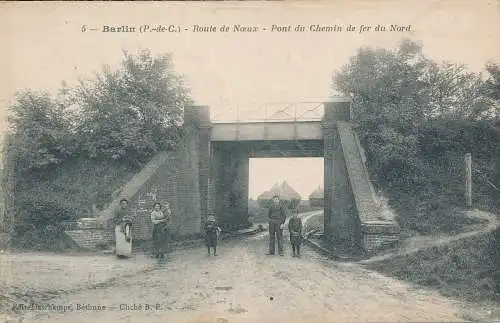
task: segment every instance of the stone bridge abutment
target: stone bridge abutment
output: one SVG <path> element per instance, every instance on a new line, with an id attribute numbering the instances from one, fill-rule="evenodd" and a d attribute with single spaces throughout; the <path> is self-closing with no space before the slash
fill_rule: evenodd
<path id="1" fill-rule="evenodd" d="M 211 121 L 209 106 L 191 106 L 185 108 L 184 128 L 185 135 L 179 148 L 175 151 L 161 153 L 155 158 L 123 188 L 121 196 L 131 199 L 135 216 L 135 234 L 138 239 L 150 239 L 149 207 L 156 201 L 170 201 L 173 213 L 173 231 L 179 236 L 199 234 L 207 215 L 215 215 L 227 230 L 246 223 L 248 214 L 249 159 L 256 157 L 324 157 L 324 234 L 331 244 L 348 250 L 361 248 L 369 252 L 383 248 L 399 239 L 399 228 L 393 219 L 383 218 L 377 199 L 373 192 L 362 157 L 361 147 L 350 122 L 351 110 L 349 99 L 323 103 L 324 114 L 321 120 L 312 120 L 237 122 L 220 123 Z M 118 197 L 100 217 L 101 222 L 110 216 L 112 208 L 116 206 Z M 77 239 L 88 236 L 79 231 L 71 233 Z"/>

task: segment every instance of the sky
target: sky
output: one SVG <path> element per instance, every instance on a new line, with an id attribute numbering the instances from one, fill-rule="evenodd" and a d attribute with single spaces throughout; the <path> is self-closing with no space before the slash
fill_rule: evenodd
<path id="1" fill-rule="evenodd" d="M 270 189 L 276 183 L 281 184 L 284 180 L 300 194 L 303 200 L 308 199 L 310 194 L 321 186 L 323 189 L 324 171 L 324 162 L 323 158 L 251 158 L 249 162 L 249 198 L 256 199 L 263 192 Z M 261 175 L 266 173 L 266 177 Z"/>
<path id="2" fill-rule="evenodd" d="M 344 65 L 360 46 L 394 48 L 404 36 L 423 43 L 425 54 L 438 61 L 446 60 L 465 64 L 473 71 L 481 71 L 486 61 L 499 58 L 500 14 L 498 0 L 393 1 L 345 1 L 229 2 L 171 2 L 100 3 L 94 2 L 55 2 L 51 3 L 5 2 L 0 3 L 0 37 L 6 45 L 0 51 L 0 128 L 5 129 L 6 108 L 16 91 L 26 88 L 54 91 L 60 87 L 63 80 L 71 86 L 80 78 L 89 78 L 104 65 L 117 66 L 122 58 L 122 50 L 134 52 L 140 49 L 149 49 L 155 54 L 172 53 L 176 71 L 184 75 L 196 104 L 210 106 L 212 119 L 233 119 L 236 112 L 255 107 L 260 103 L 277 102 L 325 101 L 331 95 L 332 74 Z M 252 163 L 251 173 L 256 174 L 250 192 L 267 189 L 266 184 L 285 179 L 302 194 L 322 184 L 318 160 L 301 161 L 300 167 L 287 167 L 299 162 L 284 161 L 268 164 L 264 172 L 255 171 L 260 164 Z M 152 28 L 159 24 L 181 26 L 182 33 L 103 33 L 103 26 L 140 26 L 147 24 Z M 268 29 L 253 33 L 219 32 L 195 33 L 191 31 L 194 24 L 216 26 L 238 24 Z M 359 32 L 360 25 L 378 25 L 411 25 L 411 32 Z M 313 24 L 343 26 L 343 32 L 311 32 L 306 29 Z M 273 24 L 279 26 L 305 25 L 306 32 L 270 32 Z M 345 28 L 350 24 L 357 27 L 358 31 L 346 33 Z M 99 30 L 82 32 L 82 25 Z M 281 178 L 272 177 L 279 172 Z"/>

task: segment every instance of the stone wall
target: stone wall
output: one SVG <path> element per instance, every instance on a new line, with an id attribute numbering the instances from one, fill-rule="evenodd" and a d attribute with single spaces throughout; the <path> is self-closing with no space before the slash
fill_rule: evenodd
<path id="1" fill-rule="evenodd" d="M 363 238 L 362 242 L 363 244 L 363 248 L 367 253 L 372 254 L 382 250 L 394 247 L 398 245 L 400 238 L 400 228 L 396 223 L 387 221 L 374 221 L 372 222 L 366 222 L 361 224 L 361 230 Z"/>
<path id="2" fill-rule="evenodd" d="M 339 103 L 330 103 L 325 105 L 325 114 L 323 120 L 324 150 L 324 226 L 325 238 L 337 248 L 348 249 L 358 248 L 361 243 L 361 239 L 359 225 L 360 223 L 352 191 L 351 183 L 349 180 L 345 157 L 339 132 L 337 126 L 338 121 L 349 121 L 350 115 L 350 107 L 349 102 L 343 102 Z"/>
<path id="3" fill-rule="evenodd" d="M 96 219 L 97 223 L 103 224 L 103 228 L 80 228 L 66 231 L 67 235 L 81 247 L 92 249 L 93 245 L 109 243 L 113 228 L 110 224 L 110 219 L 121 198 L 128 198 L 132 216 L 132 232 L 134 240 L 150 240 L 152 235 L 152 226 L 150 215 L 155 201 L 164 204 L 169 201 L 172 212 L 171 230 L 173 239 L 177 239 L 200 234 L 202 215 L 202 203 L 206 213 L 206 201 L 203 205 L 200 193 L 200 176 L 200 162 L 202 149 L 201 145 L 209 139 L 205 133 L 200 133 L 201 125 L 207 117 L 207 109 L 202 107 L 185 107 L 184 135 L 176 151 L 161 152 L 148 163 L 141 172 L 128 183 L 120 196 Z M 208 171 L 205 166 L 204 175 L 208 179 Z M 203 151 L 208 153 L 208 148 Z"/>
<path id="4" fill-rule="evenodd" d="M 179 238 L 199 234 L 200 230 L 200 203 L 198 179 L 197 158 L 197 151 L 190 142 L 186 142 L 176 151 L 169 152 L 163 164 L 158 167 L 149 177 L 133 196 L 128 196 L 132 217 L 132 234 L 135 240 L 150 240 L 152 236 L 152 226 L 150 215 L 154 202 L 159 202 L 163 205 L 169 201 L 172 213 L 171 229 L 173 238 Z M 112 236 L 112 228 L 108 221 L 103 228 L 86 228 L 78 230 L 66 231 L 67 235 L 71 238 L 80 246 L 85 248 L 100 243 L 108 243 Z"/>
<path id="5" fill-rule="evenodd" d="M 131 202 L 134 214 L 132 232 L 136 240 L 150 240 L 152 236 L 152 225 L 150 217 L 154 203 L 158 202 L 164 205 L 168 202 L 172 211 L 170 228 L 172 233 L 173 238 L 198 234 L 200 230 L 201 213 L 200 211 L 199 180 L 197 152 L 192 143 L 187 142 L 184 147 L 175 153 L 168 159 L 139 191 L 136 197 Z"/>
<path id="6" fill-rule="evenodd" d="M 186 120 L 185 135 L 177 150 L 170 152 L 166 160 L 146 182 L 139 190 L 135 196 L 130 199 L 133 216 L 132 234 L 136 240 L 150 240 L 152 236 L 152 226 L 150 215 L 154 203 L 158 202 L 163 205 L 168 202 L 172 211 L 171 226 L 172 238 L 179 238 L 199 234 L 202 216 L 201 211 L 200 180 L 199 176 L 200 162 L 199 154 L 200 136 L 196 122 L 189 123 L 197 114 L 192 111 L 188 112 L 193 113 L 185 116 Z"/>
<path id="7" fill-rule="evenodd" d="M 131 201 L 131 205 L 133 216 L 133 221 L 132 232 L 134 239 L 141 240 L 150 240 L 152 235 L 152 224 L 150 219 L 150 215 L 154 203 L 158 202 L 164 205 L 169 202 L 172 212 L 172 221 L 175 228 L 181 213 L 178 203 L 177 184 L 179 178 L 177 153 L 172 153 L 166 161 L 153 175 L 139 191 L 136 196 Z"/>
<path id="8" fill-rule="evenodd" d="M 249 160 L 247 151 L 241 145 L 233 143 L 215 143 L 213 151 L 214 154 L 213 159 L 212 178 L 214 186 L 213 195 L 214 193 L 215 213 L 223 225 L 231 223 L 236 224 L 244 223 L 248 217 L 248 200 Z"/>
<path id="9" fill-rule="evenodd" d="M 360 219 L 353 192 L 345 157 L 344 151 L 342 145 L 336 145 L 334 160 L 334 176 L 333 180 L 334 186 L 331 224 L 333 233 L 331 239 L 332 242 L 343 247 L 348 250 L 358 249 L 361 244 Z M 335 141 L 340 143 L 340 137 L 338 132 L 335 132 Z"/>
<path id="10" fill-rule="evenodd" d="M 113 233 L 112 229 L 106 228 L 95 218 L 84 218 L 77 222 L 74 228 L 65 231 L 66 235 L 81 248 L 85 249 L 94 250 L 109 246 L 113 244 Z"/>
<path id="11" fill-rule="evenodd" d="M 356 209 L 358 216 L 360 231 L 354 234 L 365 252 L 372 253 L 385 249 L 390 248 L 398 243 L 400 235 L 400 229 L 396 221 L 383 211 L 383 207 L 376 197 L 372 186 L 369 179 L 369 175 L 365 164 L 364 163 L 363 153 L 358 139 L 351 124 L 339 121 L 337 127 L 340 143 L 342 149 L 344 162 L 346 169 L 345 175 L 340 175 L 348 180 L 353 198 L 352 202 Z"/>
<path id="12" fill-rule="evenodd" d="M 109 229 L 99 228 L 94 229 L 69 230 L 65 232 L 78 246 L 85 249 L 94 250 L 98 249 L 102 246 L 109 246 L 114 243 L 113 238 L 113 231 Z"/>
<path id="13" fill-rule="evenodd" d="M 248 216 L 248 196 L 249 152 L 239 142 L 210 142 L 210 130 L 209 109 L 205 107 L 186 107 L 184 117 L 184 128 L 185 134 L 177 150 L 158 154 L 123 190 L 127 195 L 118 197 L 105 212 L 108 219 L 122 197 L 128 198 L 133 215 L 133 223 L 132 232 L 135 240 L 150 240 L 152 232 L 150 213 L 155 202 L 170 203 L 172 214 L 171 230 L 174 239 L 199 234 L 203 220 L 207 214 L 216 214 L 221 222 L 230 223 L 244 223 Z M 399 239 L 399 228 L 395 222 L 382 218 L 371 187 L 360 147 L 351 124 L 349 102 L 325 104 L 325 117 L 322 122 L 324 140 L 323 144 L 325 180 L 324 185 L 325 235 L 330 242 L 349 249 L 361 247 L 368 251 L 384 248 Z M 80 245 L 89 247 L 108 241 L 112 231 L 94 227 L 68 231 L 68 235 Z"/>
<path id="14" fill-rule="evenodd" d="M 347 249 L 362 249 L 369 253 L 376 252 L 383 249 L 389 248 L 399 242 L 399 227 L 394 219 L 385 217 L 371 184 L 365 162 L 365 158 L 360 143 L 356 136 L 353 126 L 350 122 L 350 107 L 348 102 L 326 104 L 323 122 L 325 179 L 324 180 L 324 226 L 325 238 L 335 246 Z"/>

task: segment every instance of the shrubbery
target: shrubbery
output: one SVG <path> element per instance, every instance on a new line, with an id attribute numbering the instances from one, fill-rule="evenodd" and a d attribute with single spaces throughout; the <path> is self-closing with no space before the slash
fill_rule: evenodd
<path id="1" fill-rule="evenodd" d="M 473 157 L 473 192 L 475 204 L 494 209 L 499 207 L 499 192 L 494 187 L 500 187 L 500 139 L 498 101 L 500 79 L 497 66 L 488 64 L 489 78 L 485 83 L 481 74 L 469 72 L 463 65 L 448 63 L 439 64 L 422 55 L 422 46 L 409 41 L 403 41 L 397 50 L 362 48 L 341 71 L 336 74 L 333 84 L 336 90 L 352 97 L 354 118 L 361 141 L 366 150 L 368 169 L 376 184 L 389 198 L 390 203 L 399 213 L 399 221 L 403 228 L 423 232 L 459 230 L 462 225 L 452 208 L 463 206 L 465 189 L 464 154 L 471 152 Z"/>

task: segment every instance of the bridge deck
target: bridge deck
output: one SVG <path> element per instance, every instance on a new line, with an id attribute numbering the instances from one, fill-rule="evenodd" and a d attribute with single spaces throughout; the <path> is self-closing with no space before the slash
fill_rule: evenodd
<path id="1" fill-rule="evenodd" d="M 269 140 L 323 140 L 323 132 L 320 120 L 313 121 L 274 122 L 248 122 L 226 123 L 212 123 L 212 128 L 211 141 L 234 141 Z"/>
<path id="2" fill-rule="evenodd" d="M 271 141 L 235 141 L 237 142 L 224 141 L 214 142 L 214 149 L 219 153 L 226 153 L 237 150 L 244 150 L 249 158 L 270 158 L 277 157 L 281 158 L 288 157 L 324 157 L 324 144 L 322 140 L 300 140 L 294 141 L 290 140 L 282 141 L 275 140 Z"/>

